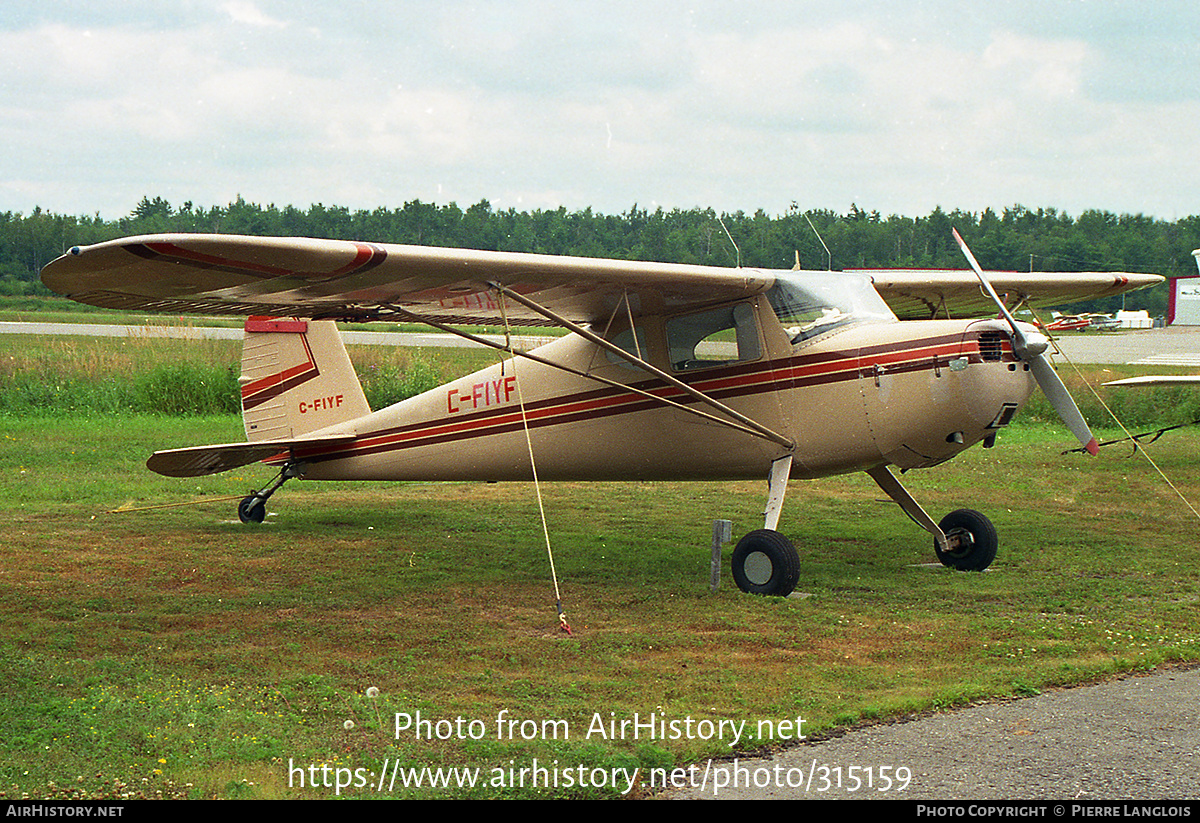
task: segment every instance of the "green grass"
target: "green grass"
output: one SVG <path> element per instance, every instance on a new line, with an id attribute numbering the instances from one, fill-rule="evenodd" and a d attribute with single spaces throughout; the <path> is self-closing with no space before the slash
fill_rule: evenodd
<path id="1" fill-rule="evenodd" d="M 296 764 L 369 781 L 340 793 L 377 798 L 376 776 L 397 762 L 412 767 L 479 767 L 488 779 L 534 763 L 601 769 L 668 767 L 733 752 L 723 739 L 607 739 L 589 731 L 595 722 L 648 716 L 748 723 L 802 719 L 811 737 L 852 725 L 1198 660 L 1200 577 L 1195 519 L 1144 459 L 1117 445 L 1093 459 L 1059 453 L 1075 444 L 1059 426 L 1040 423 L 1037 403 L 988 450 L 974 449 L 937 469 L 905 475 L 905 484 L 935 517 L 958 507 L 977 508 L 993 518 L 1002 540 L 997 563 L 985 574 L 958 574 L 933 565 L 932 543 L 863 474 L 792 484 L 781 527 L 802 553 L 801 598 L 743 596 L 731 587 L 726 546 L 723 589 L 708 593 L 710 521 L 731 518 L 738 536 L 761 524 L 764 483 L 563 483 L 542 489 L 570 636 L 560 630 L 537 506 L 529 484 L 291 483 L 270 501 L 271 516 L 257 529 L 236 522 L 235 499 L 270 480 L 270 470 L 252 466 L 212 477 L 170 481 L 146 471 L 143 461 L 155 449 L 242 439 L 239 417 L 213 413 L 198 386 L 236 369 L 237 342 L 41 339 L 0 336 L 0 433 L 0 502 L 7 516 L 0 565 L 0 790 L 6 797 L 332 797 L 335 788 L 297 784 Z M 351 347 L 374 404 L 494 361 L 493 352 L 459 349 L 419 352 Z M 1200 430 L 1170 432 L 1149 448 L 1191 501 L 1200 499 Z M 385 787 L 382 796 L 613 796 L 592 788 L 516 789 L 506 783 L 452 791 Z M 1127 401 L 1140 424 L 1193 414 L 1196 395 L 1149 391 Z M 481 724 L 481 738 L 395 736 L 394 718 L 419 713 L 427 720 Z M 500 714 L 536 730 L 528 739 L 496 734 Z M 106 400 L 170 375 L 178 379 L 133 401 Z M 742 739 L 739 754 L 788 741 Z M 1093 380 L 1125 376 L 1130 369 L 1087 369 Z M 47 397 L 39 403 L 11 399 L 35 388 Z"/>
<path id="2" fill-rule="evenodd" d="M 0 335 L 0 415 L 154 414 L 185 415 L 239 414 L 237 375 L 240 370 L 240 340 L 173 340 L 157 338 L 93 338 L 69 336 L 42 336 L 34 340 L 23 335 Z M 348 346 L 369 404 L 378 409 L 433 388 L 450 378 L 496 361 L 496 354 L 484 349 L 420 350 L 391 346 Z"/>
<path id="3" fill-rule="evenodd" d="M 1067 365 L 1058 365 L 1058 373 L 1087 420 L 1097 429 L 1116 428 L 1112 415 L 1127 426 L 1140 429 L 1187 423 L 1200 419 L 1200 386 L 1151 387 L 1105 387 L 1102 383 L 1147 374 L 1194 374 L 1196 370 L 1180 367 L 1111 364 L 1080 366 L 1077 370 Z M 1052 423 L 1058 423 L 1057 414 L 1041 392 L 1036 391 L 1020 414 L 1022 420 Z"/>
<path id="4" fill-rule="evenodd" d="M 6 417 L 0 491 L 8 518 L 0 579 L 0 781 L 8 796 L 61 796 L 332 797 L 334 788 L 299 788 L 289 762 L 377 773 L 387 765 L 501 768 L 551 762 L 594 769 L 679 764 L 732 752 L 721 740 L 607 740 L 585 734 L 596 716 L 748 721 L 804 718 L 809 736 L 860 723 L 1197 659 L 1199 583 L 1195 522 L 1143 461 L 1108 452 L 1095 459 L 1058 455 L 1069 438 L 1042 425 L 1017 425 L 991 450 L 976 449 L 937 469 L 907 474 L 905 483 L 932 513 L 968 505 L 989 513 L 1002 536 L 999 560 L 987 574 L 961 574 L 930 566 L 931 544 L 863 475 L 793 483 L 781 527 L 802 551 L 801 599 L 756 598 L 733 591 L 726 566 L 721 593 L 707 593 L 710 520 L 729 517 L 742 534 L 761 518 L 762 483 L 552 484 L 543 488 L 570 636 L 560 631 L 536 505 L 528 484 L 290 484 L 271 501 L 272 517 L 259 529 L 238 524 L 230 499 L 270 478 L 254 467 L 209 478 L 166 480 L 141 465 L 153 448 L 239 439 L 240 423 L 234 416 Z M 1199 496 L 1200 435 L 1176 432 L 1155 444 L 1157 459 L 1193 500 Z M 395 738 L 393 716 L 420 712 L 425 719 L 479 721 L 487 731 L 480 740 Z M 504 709 L 513 720 L 568 723 L 571 739 L 497 740 L 494 720 Z M 608 796 L 591 790 L 534 791 L 492 786 L 457 792 L 386 789 L 383 796 Z M 196 505 L 108 514 L 121 504 L 148 507 L 186 501 Z M 379 797 L 372 787 L 349 787 L 343 795 Z M 770 741 L 743 740 L 739 751 L 755 750 Z"/>

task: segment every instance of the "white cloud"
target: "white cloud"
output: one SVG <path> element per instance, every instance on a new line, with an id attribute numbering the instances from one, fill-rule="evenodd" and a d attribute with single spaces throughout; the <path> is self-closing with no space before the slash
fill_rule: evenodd
<path id="1" fill-rule="evenodd" d="M 23 12 L 19 22 L 0 23 L 0 138 L 10 150 L 0 158 L 0 209 L 127 213 L 143 194 L 211 204 L 239 192 L 252 201 L 373 207 L 419 198 L 511 205 L 622 210 L 634 202 L 780 212 L 791 203 L 844 210 L 850 204 L 915 215 L 936 205 L 1001 208 L 1014 202 L 1079 210 L 1085 207 L 1193 212 L 1200 175 L 1191 145 L 1200 107 L 1194 45 L 1167 49 L 1170 33 L 1195 26 L 1130 27 L 1130 17 L 1071 3 L 1060 18 L 1043 4 L 995 4 L 966 19 L 956 4 L 765 3 L 734 7 L 709 2 L 583 6 L 413 1 L 382 15 L 373 4 L 231 0 L 218 7 L 190 6 L 178 21 L 143 5 L 139 17 L 100 5 L 81 6 L 78 15 Z M 1110 94 L 1097 78 L 1134 77 Z"/>
<path id="2" fill-rule="evenodd" d="M 270 17 L 262 12 L 255 4 L 244 0 L 233 0 L 223 3 L 221 7 L 234 22 L 257 26 L 280 28 L 287 27 L 287 23 Z"/>

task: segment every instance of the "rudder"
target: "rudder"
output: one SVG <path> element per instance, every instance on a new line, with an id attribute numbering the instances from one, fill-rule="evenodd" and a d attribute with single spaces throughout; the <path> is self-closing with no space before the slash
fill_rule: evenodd
<path id="1" fill-rule="evenodd" d="M 268 317 L 249 317 L 245 325 L 240 384 L 244 426 L 248 441 L 291 439 L 368 414 L 370 409 L 334 321 Z"/>

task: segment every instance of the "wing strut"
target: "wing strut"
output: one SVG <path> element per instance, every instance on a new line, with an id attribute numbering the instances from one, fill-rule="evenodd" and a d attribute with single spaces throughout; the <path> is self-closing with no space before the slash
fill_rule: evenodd
<path id="1" fill-rule="evenodd" d="M 495 282 L 488 282 L 490 287 L 559 325 L 633 364 L 702 402 L 738 421 L 759 435 L 791 450 L 795 448 L 795 442 L 720 402 L 657 367 L 617 346 L 592 332 L 503 285 Z M 616 384 L 623 388 L 633 390 L 628 385 Z"/>
<path id="2" fill-rule="evenodd" d="M 885 464 L 870 469 L 866 472 L 889 497 L 900 506 L 905 513 L 917 524 L 933 535 L 939 547 L 944 551 L 949 549 L 947 536 L 896 478 Z"/>
<path id="3" fill-rule="evenodd" d="M 636 394 L 738 431 L 774 442 L 790 450 L 795 448 L 794 441 L 756 422 L 641 359 L 599 337 L 583 328 L 526 299 L 517 300 L 556 323 L 614 353 L 638 367 L 662 379 L 740 422 L 729 420 L 640 388 L 582 371 L 514 347 L 511 343 L 499 343 L 414 313 L 400 306 L 388 305 L 387 309 L 409 319 L 455 335 L 475 343 L 520 357 L 587 379 Z M 503 287 L 498 287 L 504 293 L 513 294 Z"/>

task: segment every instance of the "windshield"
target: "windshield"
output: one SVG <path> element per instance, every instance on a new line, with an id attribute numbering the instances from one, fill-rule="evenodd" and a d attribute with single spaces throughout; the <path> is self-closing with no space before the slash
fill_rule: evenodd
<path id="1" fill-rule="evenodd" d="M 767 295 L 778 319 L 793 343 L 857 322 L 899 322 L 894 314 L 875 290 L 869 278 L 862 275 L 831 272 L 777 272 L 776 282 Z"/>

